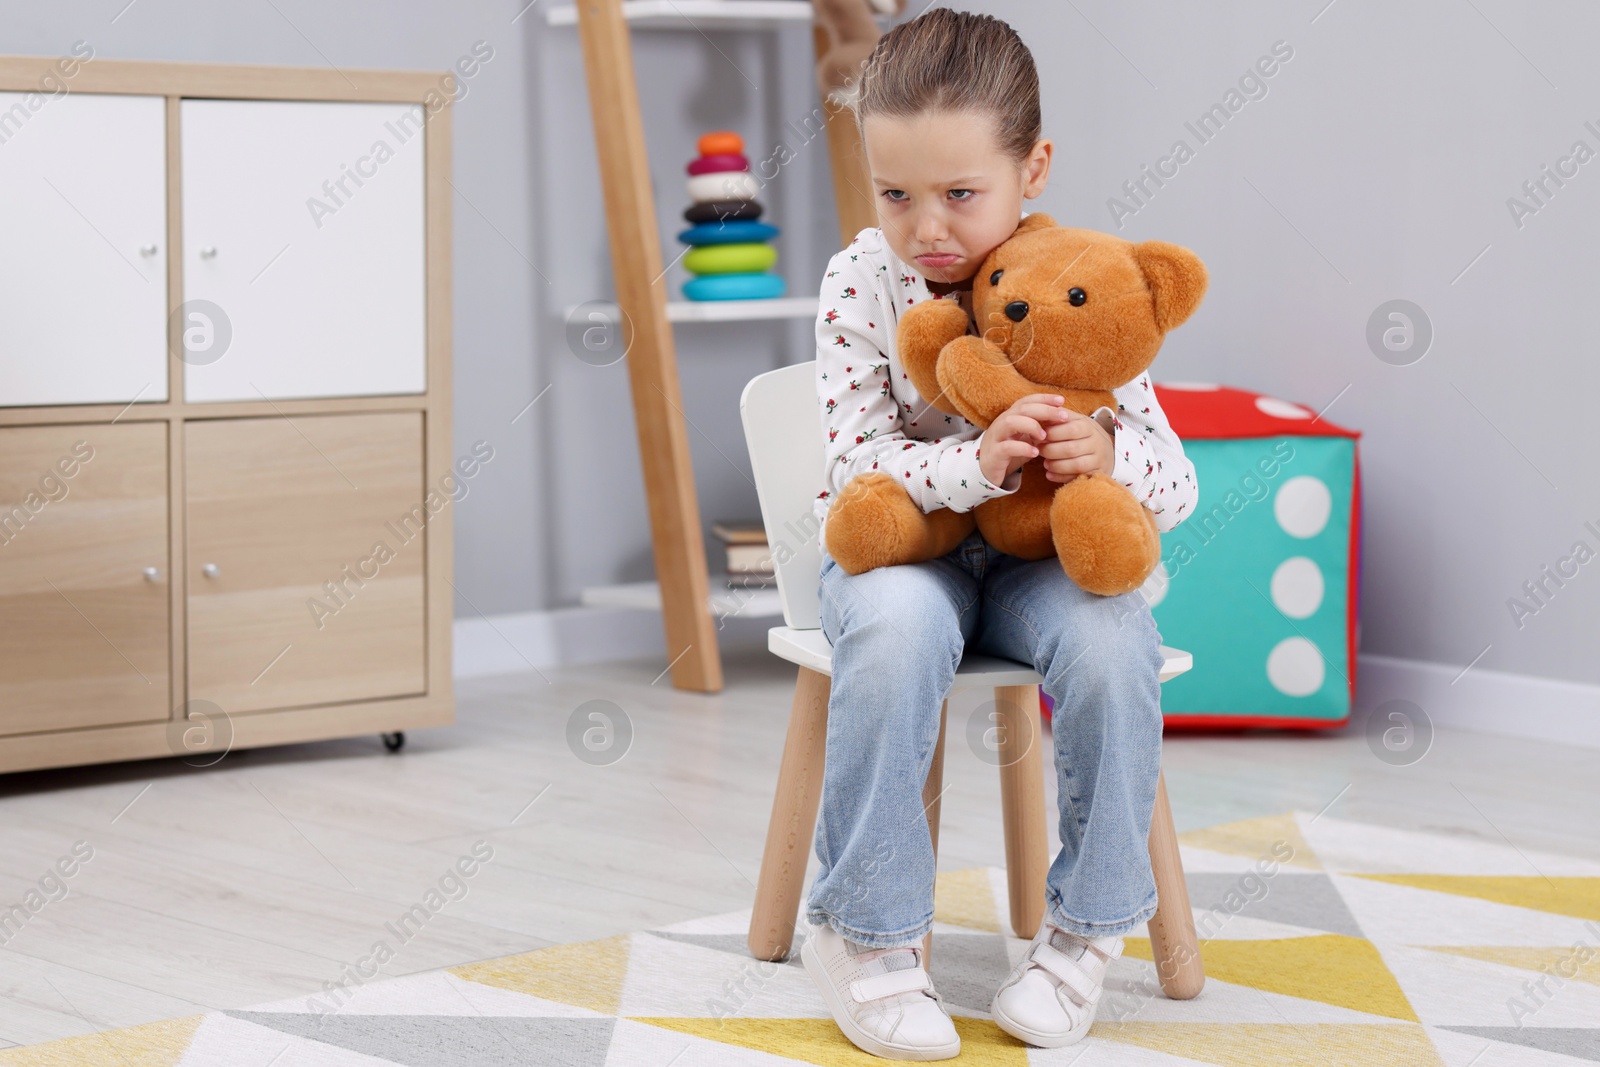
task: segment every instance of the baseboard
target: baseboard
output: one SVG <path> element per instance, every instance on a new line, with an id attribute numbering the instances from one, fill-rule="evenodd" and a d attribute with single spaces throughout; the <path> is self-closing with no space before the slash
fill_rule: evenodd
<path id="1" fill-rule="evenodd" d="M 666 667 L 664 632 L 660 615 L 649 611 L 576 606 L 551 610 L 456 618 L 453 631 L 454 677 L 463 678 L 512 673 L 530 669 L 658 657 Z M 731 616 L 721 619 L 718 641 L 722 648 L 765 647 L 767 629 L 782 622 L 777 618 L 742 618 Z"/>
<path id="2" fill-rule="evenodd" d="M 1405 699 L 1417 704 L 1436 726 L 1600 748 L 1600 686 L 1472 667 L 1464 673 L 1460 667 L 1374 655 L 1359 656 L 1357 711 L 1368 712 L 1390 699 Z"/>
<path id="3" fill-rule="evenodd" d="M 1475 667 L 1463 673 L 1459 667 L 1378 655 L 1362 655 L 1359 662 L 1357 707 L 1351 719 L 1357 727 L 1370 711 L 1390 699 L 1407 699 L 1418 705 L 1436 726 L 1600 748 L 1600 686 L 1497 671 Z M 664 636 L 659 615 L 647 611 L 574 607 L 542 611 L 456 619 L 454 626 L 454 674 L 459 679 L 549 667 L 657 657 L 666 665 Z M 725 618 L 718 636 L 723 648 L 765 647 L 767 629 L 779 623 L 778 618 Z"/>

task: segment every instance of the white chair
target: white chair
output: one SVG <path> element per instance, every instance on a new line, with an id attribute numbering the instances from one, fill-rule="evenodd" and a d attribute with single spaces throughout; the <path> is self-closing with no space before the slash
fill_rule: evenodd
<path id="1" fill-rule="evenodd" d="M 820 626 L 817 586 L 821 557 L 812 510 L 824 463 L 812 361 L 758 375 L 743 389 L 740 408 L 763 520 L 773 554 L 785 623 L 769 630 L 768 649 L 799 669 L 748 938 L 749 951 L 758 959 L 784 960 L 791 948 L 808 860 L 811 852 L 823 777 L 832 649 Z M 1032 939 L 1045 915 L 1045 876 L 1049 862 L 1041 755 L 1034 746 L 1040 737 L 1039 673 L 1017 661 L 967 653 L 960 663 L 952 691 L 992 687 L 999 721 L 1001 786 L 1011 925 L 1016 936 Z M 1148 924 L 1158 973 L 1164 992 L 1173 999 L 1189 999 L 1200 992 L 1204 976 L 1164 780 L 1159 781 L 1149 843 L 1160 906 Z M 923 793 L 933 845 L 937 851 L 947 700 L 941 709 L 940 734 Z M 1190 654 L 1164 646 L 1163 683 L 1193 666 Z"/>

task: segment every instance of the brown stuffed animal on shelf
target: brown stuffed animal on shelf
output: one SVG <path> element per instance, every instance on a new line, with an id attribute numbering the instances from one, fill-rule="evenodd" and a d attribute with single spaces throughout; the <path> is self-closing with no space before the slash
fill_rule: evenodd
<path id="1" fill-rule="evenodd" d="M 812 0 L 816 21 L 828 30 L 831 46 L 817 61 L 816 71 L 819 87 L 824 97 L 844 106 L 851 106 L 866 61 L 876 46 L 880 33 L 875 15 L 898 16 L 905 11 L 907 0 Z"/>
<path id="2" fill-rule="evenodd" d="M 985 261 L 973 281 L 972 309 L 983 336 L 969 334 L 967 313 L 953 300 L 927 300 L 907 309 L 898 323 L 899 358 L 912 385 L 934 406 L 986 428 L 1015 401 L 1030 393 L 1060 393 L 1067 407 L 1089 416 L 1102 405 L 1117 409 L 1111 389 L 1134 380 L 1152 364 L 1167 332 L 1188 320 L 1201 302 L 1209 280 L 1203 263 L 1190 250 L 1162 241 L 1131 242 L 1097 231 L 1059 227 L 1049 215 L 1033 213 Z M 894 477 L 878 471 L 851 479 L 831 506 L 824 529 L 829 553 L 847 573 L 936 558 L 953 549 L 976 525 L 988 543 L 1010 555 L 1031 561 L 1057 555 L 1067 575 L 1088 592 L 1109 596 L 1137 589 L 1154 569 L 1161 549 L 1154 517 L 1127 488 L 1105 474 L 1079 475 L 1062 484 L 1047 479 L 1042 457 L 1025 463 L 1017 492 L 986 501 L 968 514 L 940 508 L 926 515 Z"/>

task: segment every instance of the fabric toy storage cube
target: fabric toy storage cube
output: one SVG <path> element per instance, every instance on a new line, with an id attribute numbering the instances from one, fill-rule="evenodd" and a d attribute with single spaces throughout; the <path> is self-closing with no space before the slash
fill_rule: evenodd
<path id="1" fill-rule="evenodd" d="M 1161 563 L 1142 589 L 1165 642 L 1192 651 L 1201 668 L 1169 682 L 1162 703 L 1169 727 L 1337 727 L 1347 721 L 1353 703 L 1359 633 L 1360 507 L 1358 432 L 1332 424 L 1302 406 L 1272 397 L 1208 383 L 1155 383 L 1156 396 L 1195 467 L 1200 493 L 1195 513 L 1162 537 Z"/>

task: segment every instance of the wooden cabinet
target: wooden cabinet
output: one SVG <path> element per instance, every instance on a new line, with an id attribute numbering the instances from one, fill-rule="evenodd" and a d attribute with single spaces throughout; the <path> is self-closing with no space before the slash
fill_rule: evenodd
<path id="1" fill-rule="evenodd" d="M 189 694 L 231 713 L 424 693 L 424 555 L 427 533 L 422 481 L 422 416 L 414 412 L 211 420 L 189 424 L 186 439 Z"/>
<path id="2" fill-rule="evenodd" d="M 123 722 L 164 721 L 170 715 L 167 496 L 167 428 L 164 423 L 0 427 L 0 583 L 0 734 L 69 729 Z"/>
<path id="3" fill-rule="evenodd" d="M 72 95 L 49 99 L 37 93 L 0 92 L 0 204 L 4 204 L 5 224 L 0 230 L 0 404 L 47 405 L 166 400 L 167 261 L 165 100 L 160 96 Z"/>
<path id="4" fill-rule="evenodd" d="M 0 185 L 10 222 L 0 243 L 0 770 L 184 754 L 195 736 L 233 748 L 408 729 L 452 722 L 451 615 L 450 452 L 449 110 L 434 74 L 97 61 L 78 65 L 68 93 L 30 93 L 59 61 L 0 56 Z"/>
<path id="5" fill-rule="evenodd" d="M 420 393 L 425 386 L 423 144 L 422 107 L 391 104 L 188 99 L 181 106 L 184 307 L 206 348 L 190 355 L 185 373 L 185 396 L 192 401 Z"/>

